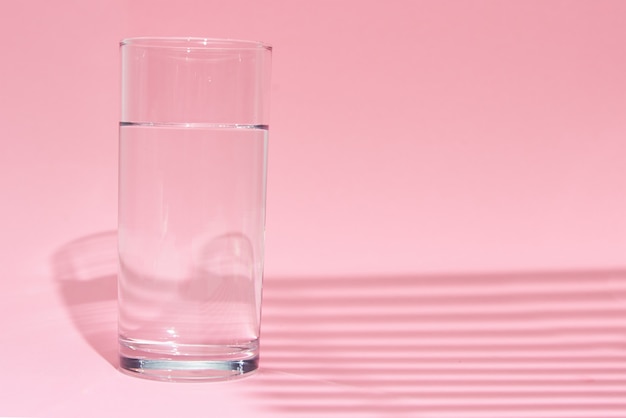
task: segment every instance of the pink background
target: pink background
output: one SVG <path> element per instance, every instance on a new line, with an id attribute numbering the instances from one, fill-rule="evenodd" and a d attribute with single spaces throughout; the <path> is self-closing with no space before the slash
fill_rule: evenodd
<path id="1" fill-rule="evenodd" d="M 444 417 L 626 417 L 626 192 L 626 1 L 292 1 L 34 0 L 0 2 L 0 121 L 2 127 L 0 161 L 1 339 L 0 416 L 108 416 L 134 412 L 143 415 L 231 416 Z M 262 371 L 239 383 L 178 385 L 132 379 L 115 370 L 115 239 L 117 196 L 117 126 L 119 110 L 119 39 L 139 35 L 227 37 L 265 41 L 274 44 Z"/>

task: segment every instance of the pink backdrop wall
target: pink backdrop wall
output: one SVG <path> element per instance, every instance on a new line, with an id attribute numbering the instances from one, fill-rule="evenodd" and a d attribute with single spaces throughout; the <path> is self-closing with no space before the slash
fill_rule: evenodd
<path id="1" fill-rule="evenodd" d="M 48 355 L 61 357 L 83 340 L 80 321 L 69 322 L 61 307 L 68 294 L 56 293 L 59 258 L 75 240 L 87 239 L 100 250 L 106 274 L 112 274 L 111 233 L 116 228 L 118 87 L 119 75 L 118 39 L 141 35 L 226 37 L 266 41 L 274 45 L 268 198 L 266 277 L 269 285 L 286 292 L 281 280 L 301 280 L 303 292 L 318 279 L 334 278 L 340 284 L 334 291 L 385 291 L 376 280 L 392 277 L 389 293 L 403 295 L 402 280 L 430 274 L 463 275 L 471 282 L 477 273 L 508 274 L 502 283 L 495 275 L 483 280 L 484 289 L 522 277 L 531 290 L 534 284 L 563 292 L 578 282 L 578 301 L 599 282 L 607 285 L 596 306 L 609 305 L 618 311 L 594 317 L 597 324 L 607 324 L 624 306 L 622 281 L 602 276 L 522 276 L 527 272 L 620 271 L 626 264 L 626 140 L 626 2 L 620 1 L 256 1 L 134 0 L 50 1 L 0 1 L 0 122 L 3 129 L 0 141 L 0 251 L 0 291 L 4 300 L 2 325 L 11 341 L 41 332 L 53 342 Z M 7 371 L 1 385 L 20 393 L 29 386 L 44 400 L 34 406 L 16 395 L 0 414 L 47 415 L 46 411 L 71 411 L 71 403 L 55 404 L 56 391 L 44 396 L 44 384 L 32 384 L 34 371 L 27 372 L 5 359 L 24 356 L 24 344 L 12 343 L 0 363 Z M 64 377 L 65 365 L 57 364 L 42 379 L 65 382 L 67 391 L 81 392 L 87 385 Z M 82 402 L 117 396 L 116 385 L 106 379 L 90 396 L 83 393 Z M 277 302 L 266 309 L 270 318 L 296 308 Z M 89 364 L 108 356 L 73 353 Z M 576 335 L 593 340 L 595 333 L 589 328 Z M 47 315 L 57 328 L 36 322 Z M 411 406 L 393 413 L 413 417 Z M 613 323 L 612 335 L 624 335 L 624 329 Z M 267 300 L 283 301 L 277 290 Z M 223 389 L 224 396 L 237 396 L 233 389 Z M 36 338 L 28 346 L 38 355 Z M 194 397 L 197 387 L 180 396 Z"/>

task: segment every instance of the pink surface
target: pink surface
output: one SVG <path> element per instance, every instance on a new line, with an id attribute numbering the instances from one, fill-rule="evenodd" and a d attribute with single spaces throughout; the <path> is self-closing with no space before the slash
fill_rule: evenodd
<path id="1" fill-rule="evenodd" d="M 124 0 L 84 2 L 64 0 L 3 3 L 0 15 L 0 118 L 3 128 L 0 157 L 2 281 L 0 416 L 110 416 L 114 414 L 207 416 L 468 417 L 626 417 L 626 203 L 624 165 L 626 126 L 626 3 L 619 1 L 416 1 L 220 2 Z M 237 383 L 174 385 L 129 378 L 115 370 L 115 237 L 117 197 L 117 124 L 119 112 L 119 38 L 142 35 L 185 35 L 262 40 L 275 45 L 269 159 L 266 278 L 261 372 Z"/>

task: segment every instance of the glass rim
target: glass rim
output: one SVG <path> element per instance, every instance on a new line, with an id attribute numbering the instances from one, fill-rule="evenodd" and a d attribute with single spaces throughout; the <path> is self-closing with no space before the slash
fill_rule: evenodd
<path id="1" fill-rule="evenodd" d="M 264 42 L 225 38 L 186 37 L 131 37 L 122 39 L 119 43 L 120 47 L 129 46 L 135 46 L 153 48 L 196 48 L 210 50 L 232 50 L 261 49 L 272 50 L 272 46 Z"/>

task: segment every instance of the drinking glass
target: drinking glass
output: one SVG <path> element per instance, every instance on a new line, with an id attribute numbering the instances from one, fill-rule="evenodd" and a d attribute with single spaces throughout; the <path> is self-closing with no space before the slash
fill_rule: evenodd
<path id="1" fill-rule="evenodd" d="M 125 372 L 149 378 L 175 381 L 229 379 L 249 374 L 258 368 L 264 244 L 269 87 L 271 47 L 259 42 L 197 38 L 134 38 L 121 41 L 122 75 L 121 120 L 119 130 L 119 185 L 118 230 L 119 266 L 118 292 L 120 368 Z"/>

